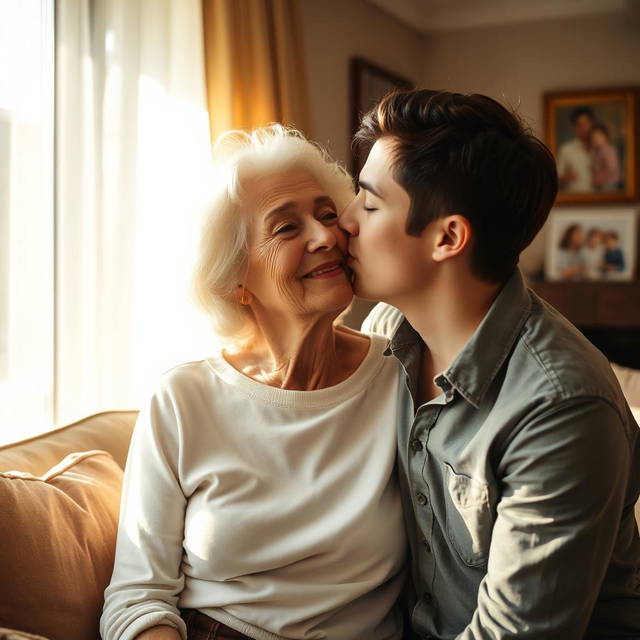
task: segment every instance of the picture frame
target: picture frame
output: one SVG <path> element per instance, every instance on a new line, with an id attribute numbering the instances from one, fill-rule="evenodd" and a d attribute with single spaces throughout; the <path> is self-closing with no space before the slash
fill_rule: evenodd
<path id="1" fill-rule="evenodd" d="M 406 90 L 414 88 L 414 83 L 401 75 L 377 65 L 365 59 L 353 56 L 350 60 L 349 74 L 350 78 L 350 113 L 351 137 L 358 130 L 361 118 L 378 100 L 391 91 L 399 89 Z M 353 176 L 357 176 L 366 159 L 354 150 L 351 154 L 351 170 Z"/>
<path id="2" fill-rule="evenodd" d="M 637 242 L 638 230 L 636 208 L 608 208 L 586 210 L 582 208 L 554 210 L 550 216 L 545 255 L 545 279 L 552 281 L 572 282 L 583 281 L 600 282 L 629 281 L 634 279 L 636 273 L 638 246 Z"/>
<path id="3" fill-rule="evenodd" d="M 638 159 L 638 128 L 640 87 L 549 92 L 544 95 L 544 112 L 546 143 L 556 158 L 560 186 L 556 202 L 560 205 L 571 204 L 597 204 L 638 201 L 639 166 Z"/>

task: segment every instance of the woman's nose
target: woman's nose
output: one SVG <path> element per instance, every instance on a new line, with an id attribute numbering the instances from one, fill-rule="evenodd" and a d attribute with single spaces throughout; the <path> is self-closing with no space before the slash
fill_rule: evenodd
<path id="1" fill-rule="evenodd" d="M 340 215 L 338 221 L 339 226 L 351 236 L 358 236 L 359 229 L 354 211 L 355 198 L 344 210 Z"/>
<path id="2" fill-rule="evenodd" d="M 342 233 L 335 225 L 331 226 L 327 226 L 320 221 L 316 221 L 313 225 L 307 245 L 307 250 L 311 252 L 323 250 L 331 250 L 337 243 L 336 233 Z"/>

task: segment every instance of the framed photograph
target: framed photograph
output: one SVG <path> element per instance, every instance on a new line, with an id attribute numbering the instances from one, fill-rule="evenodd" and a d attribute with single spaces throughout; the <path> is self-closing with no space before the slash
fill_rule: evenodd
<path id="1" fill-rule="evenodd" d="M 551 213 L 545 256 L 545 275 L 548 280 L 557 281 L 628 281 L 634 278 L 637 254 L 637 213 L 635 209 L 618 209 L 586 210 L 582 209 L 555 211 Z"/>
<path id="2" fill-rule="evenodd" d="M 558 168 L 559 185 L 558 204 L 587 203 L 631 202 L 638 200 L 638 99 L 640 88 L 632 88 L 547 93 L 544 97 L 544 113 L 547 145 L 555 156 Z"/>
<path id="3" fill-rule="evenodd" d="M 415 86 L 410 80 L 361 58 L 351 58 L 350 63 L 350 76 L 351 94 L 350 105 L 351 131 L 352 135 L 357 131 L 362 115 L 368 111 L 378 100 L 391 91 L 398 89 L 410 89 Z M 366 159 L 358 156 L 353 152 L 352 157 L 352 175 L 357 176 Z"/>

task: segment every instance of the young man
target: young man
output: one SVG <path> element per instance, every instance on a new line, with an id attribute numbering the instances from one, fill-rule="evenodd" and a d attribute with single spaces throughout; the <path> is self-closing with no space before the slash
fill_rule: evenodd
<path id="1" fill-rule="evenodd" d="M 530 243 L 545 221 L 557 191 L 557 171 L 551 154 L 512 113 L 488 97 L 421 90 L 390 95 L 364 117 L 355 141 L 371 150 L 359 177 L 360 192 L 341 216 L 341 225 L 351 234 L 349 249 L 356 294 L 384 302 L 373 310 L 363 328 L 391 337 L 389 353 L 399 359 L 406 372 L 406 413 L 399 416 L 399 456 L 411 548 L 415 600 L 412 610 L 412 629 L 422 638 L 469 640 L 519 638 L 550 640 L 640 638 L 640 541 L 633 511 L 640 489 L 640 444 L 637 427 L 606 359 L 561 315 L 526 288 L 517 266 L 520 252 Z"/>

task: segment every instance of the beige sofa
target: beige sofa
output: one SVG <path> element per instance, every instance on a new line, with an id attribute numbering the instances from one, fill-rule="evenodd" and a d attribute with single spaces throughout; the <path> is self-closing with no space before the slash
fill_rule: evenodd
<path id="1" fill-rule="evenodd" d="M 99 640 L 98 623 L 102 602 L 102 592 L 109 579 L 112 568 L 120 486 L 131 434 L 137 415 L 137 411 L 117 411 L 97 414 L 51 432 L 0 448 L 0 498 L 2 541 L 0 545 L 0 582 L 5 592 L 0 600 L 0 640 L 22 640 L 45 637 L 51 640 Z M 614 370 L 640 422 L 640 372 L 614 366 Z M 635 511 L 640 522 L 640 501 Z M 17 474 L 7 474 L 8 470 L 20 470 Z"/>
<path id="2" fill-rule="evenodd" d="M 130 438 L 138 413 L 137 411 L 112 411 L 95 414 L 66 426 L 25 440 L 0 447 L 0 471 L 13 470 L 17 469 L 39 475 L 43 474 L 70 453 L 99 449 L 109 452 L 120 467 L 124 469 Z"/>
<path id="3" fill-rule="evenodd" d="M 0 581 L 2 593 L 0 600 L 0 640 L 99 640 L 99 622 L 104 590 L 112 571 L 122 475 L 137 411 L 99 413 L 54 431 L 0 448 Z M 17 469 L 21 473 L 7 473 Z"/>

